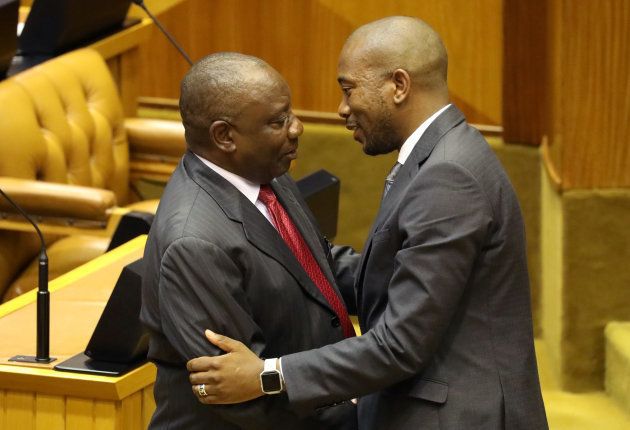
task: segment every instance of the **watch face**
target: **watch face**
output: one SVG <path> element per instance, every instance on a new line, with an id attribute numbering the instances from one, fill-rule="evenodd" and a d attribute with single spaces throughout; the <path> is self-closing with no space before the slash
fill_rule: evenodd
<path id="1" fill-rule="evenodd" d="M 260 376 L 263 389 L 264 392 L 277 392 L 281 390 L 280 374 L 276 372 L 271 372 L 269 373 L 262 373 Z"/>

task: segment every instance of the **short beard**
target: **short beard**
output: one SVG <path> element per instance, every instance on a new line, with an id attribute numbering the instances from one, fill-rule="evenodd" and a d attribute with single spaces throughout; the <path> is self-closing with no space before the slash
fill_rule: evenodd
<path id="1" fill-rule="evenodd" d="M 387 154 L 395 150 L 401 149 L 398 141 L 397 134 L 392 125 L 390 112 L 386 110 L 383 110 L 383 117 L 379 120 L 378 125 L 370 133 L 365 135 L 365 143 L 363 146 L 363 150 L 365 154 L 373 156 L 378 155 Z"/>

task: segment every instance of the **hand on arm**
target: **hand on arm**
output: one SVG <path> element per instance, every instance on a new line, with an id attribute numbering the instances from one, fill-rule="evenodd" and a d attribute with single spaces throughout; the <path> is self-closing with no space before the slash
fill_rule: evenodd
<path id="1" fill-rule="evenodd" d="M 179 240 L 170 245 L 162 260 L 160 270 L 160 308 L 164 333 L 171 344 L 181 355 L 183 362 L 194 357 L 216 355 L 222 351 L 203 337 L 203 330 L 208 328 L 225 333 L 240 340 L 258 353 L 264 349 L 265 345 L 256 339 L 263 339 L 260 329 L 252 317 L 251 309 L 242 291 L 242 271 L 219 247 L 200 239 L 187 237 Z M 225 405 L 215 404 L 207 407 L 223 419 L 240 428 L 263 430 L 273 428 L 275 422 L 291 422 L 295 419 L 294 414 L 273 398 L 266 396 L 253 401 L 237 405 Z M 220 303 L 221 311 L 216 310 Z"/>
<path id="2" fill-rule="evenodd" d="M 447 330 L 466 288 L 467 282 L 492 220 L 491 208 L 476 181 L 467 171 L 451 163 L 443 163 L 426 169 L 414 179 L 406 191 L 403 199 L 390 221 L 396 228 L 380 230 L 378 238 L 372 242 L 365 268 L 363 288 L 369 289 L 371 295 L 387 291 L 387 304 L 383 312 L 362 336 L 349 339 L 314 350 L 285 355 L 282 360 L 284 379 L 290 388 L 287 392 L 291 406 L 306 411 L 356 396 L 383 389 L 403 380 L 415 377 L 429 365 Z"/>
<path id="3" fill-rule="evenodd" d="M 189 370 L 193 393 L 197 396 L 200 402 L 206 404 L 225 404 L 238 403 L 254 399 L 263 395 L 260 383 L 259 376 L 263 369 L 263 360 L 250 350 L 243 343 L 222 335 L 206 330 L 205 334 L 208 340 L 214 345 L 226 352 L 226 354 L 212 357 L 207 356 L 191 359 L 187 364 L 187 369 Z M 203 397 L 199 395 L 197 388 L 198 384 L 205 384 L 205 389 L 207 396 Z"/>

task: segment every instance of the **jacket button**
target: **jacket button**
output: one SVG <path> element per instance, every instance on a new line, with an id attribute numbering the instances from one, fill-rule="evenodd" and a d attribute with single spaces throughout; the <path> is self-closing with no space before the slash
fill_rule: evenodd
<path id="1" fill-rule="evenodd" d="M 340 320 L 338 316 L 333 316 L 335 317 L 331 318 L 331 323 L 332 327 L 339 327 L 341 325 Z"/>

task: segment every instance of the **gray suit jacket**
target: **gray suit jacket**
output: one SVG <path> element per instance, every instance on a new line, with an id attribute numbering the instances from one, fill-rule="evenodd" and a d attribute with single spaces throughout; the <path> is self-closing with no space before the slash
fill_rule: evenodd
<path id="1" fill-rule="evenodd" d="M 209 406 L 200 404 L 192 393 L 184 363 L 197 356 L 220 354 L 219 350 L 206 340 L 203 331 L 208 328 L 241 341 L 262 357 L 274 357 L 322 346 L 344 338 L 333 310 L 302 268 L 275 229 L 254 206 L 232 185 L 206 166 L 193 153 L 186 153 L 167 185 L 150 232 L 144 255 L 145 269 L 141 318 L 151 331 L 149 358 L 158 365 L 158 373 L 154 391 L 157 407 L 150 428 L 157 429 L 322 429 L 352 428 L 356 420 L 356 408 L 347 402 L 328 412 L 301 419 L 289 409 L 286 395 L 269 396 L 239 405 Z M 271 185 L 304 237 L 331 283 L 335 285 L 332 271 L 326 256 L 328 249 L 292 180 L 286 175 L 273 181 Z"/>
<path id="2" fill-rule="evenodd" d="M 339 282 L 354 284 L 363 336 L 310 352 L 288 355 L 283 358 L 283 369 L 290 401 L 299 410 L 306 411 L 359 395 L 359 429 L 442 429 L 509 429 L 538 430 L 547 428 L 534 351 L 523 221 L 514 191 L 501 165 L 479 132 L 467 125 L 460 111 L 452 105 L 430 125 L 399 172 L 393 185 L 382 204 L 361 256 L 347 249 L 335 249 Z"/>

